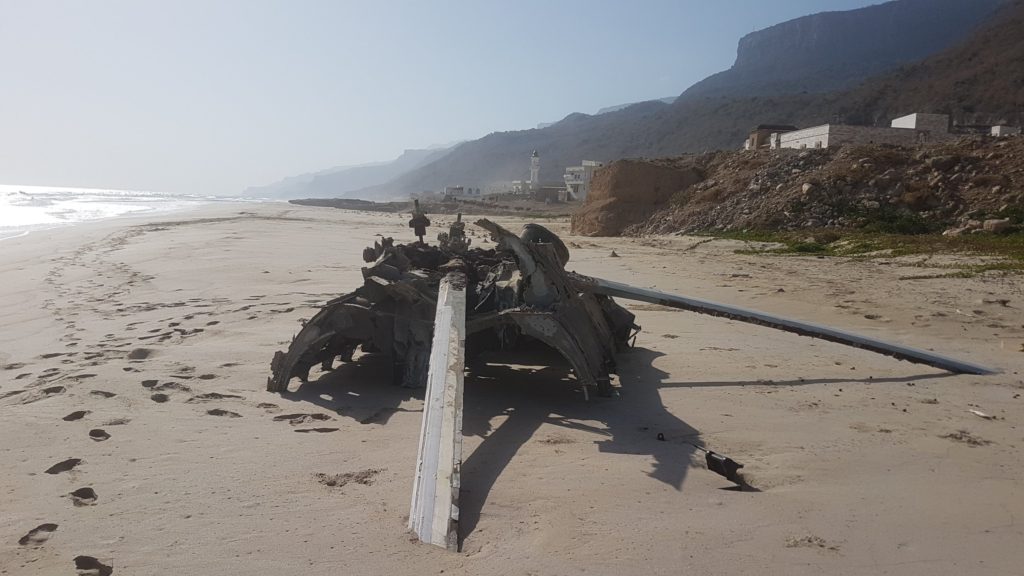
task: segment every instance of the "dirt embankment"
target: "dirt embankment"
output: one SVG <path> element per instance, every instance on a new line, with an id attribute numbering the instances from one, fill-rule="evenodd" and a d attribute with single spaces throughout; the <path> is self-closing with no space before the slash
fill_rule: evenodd
<path id="1" fill-rule="evenodd" d="M 854 146 L 835 149 L 720 152 L 652 161 L 629 161 L 628 170 L 616 168 L 618 162 L 596 173 L 590 198 L 573 220 L 574 232 L 587 235 L 648 234 L 755 229 L 766 230 L 792 230 L 804 228 L 862 229 L 901 233 L 943 232 L 958 233 L 982 228 L 986 220 L 1000 220 L 999 232 L 1024 225 L 1024 138 L 965 137 L 955 141 L 931 144 L 912 149 L 884 145 Z M 665 186 L 680 186 L 666 199 Z M 656 191 L 650 183 L 667 182 Z M 678 175 L 676 180 L 669 180 L 667 173 Z M 682 174 L 692 175 L 696 180 L 685 179 Z"/>
<path id="2" fill-rule="evenodd" d="M 594 176 L 586 202 L 572 217 L 572 233 L 593 236 L 613 236 L 621 234 L 627 227 L 643 222 L 654 213 L 665 208 L 674 195 L 705 179 L 703 171 L 694 165 L 677 166 L 671 162 L 664 162 L 636 160 L 619 160 L 598 171 Z"/>

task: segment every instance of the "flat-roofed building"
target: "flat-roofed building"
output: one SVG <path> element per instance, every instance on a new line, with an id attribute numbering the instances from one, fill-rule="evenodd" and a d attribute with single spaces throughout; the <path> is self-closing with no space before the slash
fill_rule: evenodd
<path id="1" fill-rule="evenodd" d="M 564 175 L 565 188 L 567 192 L 566 198 L 570 200 L 584 200 L 588 194 L 591 181 L 595 170 L 603 165 L 598 161 L 583 160 L 580 166 L 571 166 L 566 168 Z"/>
<path id="2" fill-rule="evenodd" d="M 797 149 L 826 148 L 851 144 L 888 144 L 904 146 L 913 146 L 920 143 L 950 138 L 949 127 L 949 119 L 948 115 L 916 113 L 894 119 L 889 127 L 858 126 L 837 124 L 827 124 L 779 134 L 771 142 L 771 148 L 793 148 Z"/>
<path id="3" fill-rule="evenodd" d="M 751 131 L 749 136 L 744 145 L 744 150 L 756 150 L 762 148 L 772 148 L 772 139 L 776 139 L 778 135 L 797 130 L 797 126 L 777 124 L 762 124 L 757 126 Z"/>
<path id="4" fill-rule="evenodd" d="M 1016 126 L 999 125 L 991 126 L 991 135 L 996 137 L 1011 136 L 1021 135 L 1021 128 Z"/>

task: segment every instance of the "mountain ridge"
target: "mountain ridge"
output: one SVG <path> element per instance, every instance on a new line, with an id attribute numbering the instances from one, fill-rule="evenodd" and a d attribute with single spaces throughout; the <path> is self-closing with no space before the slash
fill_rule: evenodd
<path id="1" fill-rule="evenodd" d="M 560 181 L 564 168 L 585 159 L 606 162 L 621 158 L 671 156 L 689 152 L 738 147 L 751 126 L 764 122 L 824 123 L 833 116 L 806 90 L 787 94 L 794 82 L 791 76 L 766 87 L 756 75 L 744 83 L 723 72 L 696 83 L 671 104 L 655 101 L 641 102 L 616 111 L 598 115 L 572 114 L 547 128 L 494 133 L 466 143 L 442 159 L 410 171 L 388 183 L 359 190 L 355 194 L 401 196 L 424 190 L 438 190 L 452 183 L 484 188 L 490 183 L 527 178 L 529 154 L 536 149 L 541 157 L 541 181 Z M 954 7 L 941 26 L 934 29 L 935 36 L 912 35 L 927 46 L 919 46 L 915 55 L 940 47 L 948 48 L 967 38 L 979 24 L 1006 2 L 1002 0 L 896 0 L 885 4 L 842 12 L 805 16 L 766 29 L 784 30 L 788 26 L 807 26 L 818 31 L 811 38 L 830 34 L 820 23 L 855 21 L 854 30 L 864 27 L 864 14 L 884 19 L 890 31 L 910 26 L 923 17 L 935 18 L 929 8 L 935 2 Z M 836 65 L 845 85 L 854 86 L 869 79 L 878 66 L 888 73 L 906 62 L 895 57 L 876 67 L 854 66 L 843 60 Z M 707 96 L 709 78 L 721 86 L 729 86 L 729 96 Z M 751 49 L 749 39 L 743 51 L 737 50 L 741 69 L 749 66 L 747 56 L 740 56 Z M 813 58 L 812 65 L 804 71 L 811 80 L 821 71 Z M 792 51 L 792 46 L 784 45 L 777 50 Z M 821 98 L 821 102 L 836 103 L 836 99 Z M 853 59 L 863 52 L 848 52 Z M 744 38 L 758 38 L 757 32 Z M 827 83 L 833 81 L 830 76 L 823 79 Z M 811 27 L 807 22 L 819 22 Z"/>

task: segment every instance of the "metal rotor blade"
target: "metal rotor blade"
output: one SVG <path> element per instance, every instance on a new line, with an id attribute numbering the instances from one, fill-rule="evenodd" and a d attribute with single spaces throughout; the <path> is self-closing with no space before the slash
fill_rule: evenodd
<path id="1" fill-rule="evenodd" d="M 793 320 L 761 312 L 717 303 L 705 300 L 670 294 L 654 290 L 634 287 L 623 283 L 590 277 L 584 280 L 585 287 L 593 292 L 614 297 L 647 302 L 764 326 L 868 350 L 899 359 L 931 366 L 955 373 L 982 375 L 995 374 L 998 370 L 918 349 L 888 342 L 816 324 Z"/>

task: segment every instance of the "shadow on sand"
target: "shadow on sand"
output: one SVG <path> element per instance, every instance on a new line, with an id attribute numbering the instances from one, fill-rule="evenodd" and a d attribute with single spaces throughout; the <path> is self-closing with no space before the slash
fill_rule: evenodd
<path id="1" fill-rule="evenodd" d="M 484 438 L 478 447 L 462 461 L 460 505 L 460 542 L 474 532 L 492 487 L 519 450 L 544 423 L 592 433 L 599 452 L 650 456 L 654 460 L 648 475 L 679 490 L 690 467 L 693 454 L 703 445 L 699 431 L 668 411 L 661 400 L 660 388 L 731 386 L 798 385 L 837 383 L 896 383 L 948 376 L 944 374 L 924 374 L 910 377 L 865 379 L 809 379 L 786 381 L 664 382 L 668 374 L 654 367 L 654 362 L 663 353 L 639 347 L 619 355 L 619 397 L 585 400 L 564 359 L 551 349 L 540 346 L 512 354 L 485 356 L 467 365 L 463 422 L 463 435 Z M 398 411 L 420 411 L 401 407 L 409 399 L 423 399 L 423 390 L 390 386 L 391 366 L 384 358 L 365 357 L 356 363 L 345 364 L 281 396 L 286 400 L 311 403 L 363 424 L 384 424 Z"/>
<path id="2" fill-rule="evenodd" d="M 296 386 L 294 380 L 288 391 L 281 394 L 283 400 L 300 403 L 308 402 L 335 413 L 340 416 L 350 418 L 361 424 L 386 424 L 396 412 L 422 412 L 421 408 L 413 410 L 401 407 L 403 403 L 412 399 L 422 400 L 424 390 L 390 385 L 392 369 L 390 362 L 384 356 L 364 356 L 356 362 L 341 364 L 331 371 L 321 373 L 317 379 Z"/>
<path id="3" fill-rule="evenodd" d="M 545 364 L 544 368 L 488 364 L 471 367 L 467 372 L 463 429 L 465 435 L 481 436 L 484 441 L 463 461 L 460 503 L 460 537 L 465 540 L 474 530 L 493 485 L 519 449 L 544 423 L 592 433 L 599 452 L 652 456 L 654 460 L 650 476 L 679 489 L 690 466 L 691 455 L 696 449 L 689 444 L 702 445 L 698 431 L 665 409 L 658 391 L 659 384 L 668 374 L 653 367 L 653 362 L 661 353 L 645 349 L 635 349 L 619 356 L 619 398 L 593 398 L 587 402 L 570 374 L 569 368 L 557 353 L 544 349 L 532 351 L 529 362 Z M 502 415 L 507 417 L 492 430 L 492 419 Z M 658 433 L 664 434 L 665 441 L 657 440 Z M 502 356 L 501 361 L 516 361 Z"/>

